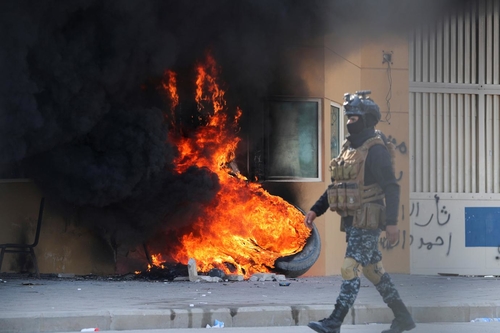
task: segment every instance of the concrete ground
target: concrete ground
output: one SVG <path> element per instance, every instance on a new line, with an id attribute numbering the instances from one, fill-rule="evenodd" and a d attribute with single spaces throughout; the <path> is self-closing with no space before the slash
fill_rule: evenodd
<path id="1" fill-rule="evenodd" d="M 225 323 L 225 332 L 313 332 L 306 327 L 308 321 L 322 319 L 331 312 L 341 283 L 341 277 L 303 277 L 288 280 L 290 286 L 283 286 L 277 281 L 203 282 L 190 282 L 146 281 L 115 277 L 106 278 L 92 277 L 60 278 L 43 276 L 39 279 L 2 274 L 0 284 L 0 333 L 23 332 L 79 332 L 83 328 L 97 327 L 102 331 L 166 330 L 170 332 L 196 332 L 214 324 L 217 320 Z M 421 324 L 413 332 L 435 332 L 430 327 L 439 326 L 439 332 L 459 332 L 463 330 L 486 333 L 492 327 L 499 333 L 498 323 L 469 323 L 476 318 L 500 318 L 500 277 L 427 276 L 419 275 L 391 274 L 394 282 L 417 323 Z M 343 332 L 378 332 L 388 327 L 393 317 L 376 290 L 367 279 L 362 278 L 360 294 L 344 323 Z"/>
<path id="2" fill-rule="evenodd" d="M 428 323 L 420 324 L 414 329 L 410 333 L 496 333 L 500 332 L 500 323 L 491 322 L 493 323 Z M 316 333 L 306 326 L 295 326 L 293 327 L 263 327 L 225 328 L 220 332 L 229 333 L 253 333 L 257 332 L 278 333 Z M 342 333 L 379 333 L 383 330 L 388 329 L 390 325 L 386 324 L 370 324 L 368 325 L 343 325 L 341 329 Z M 106 333 L 203 333 L 207 333 L 206 328 L 176 329 L 152 330 L 115 331 L 106 331 Z M 65 332 L 72 333 L 74 332 Z"/>

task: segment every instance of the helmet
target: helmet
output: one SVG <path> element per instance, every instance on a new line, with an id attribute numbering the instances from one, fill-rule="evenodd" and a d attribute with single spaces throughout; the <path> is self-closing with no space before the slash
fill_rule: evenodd
<path id="1" fill-rule="evenodd" d="M 366 96 L 372 92 L 368 90 L 364 90 L 362 91 L 358 91 L 354 94 L 346 93 L 344 95 L 344 101 L 343 105 L 344 109 L 344 114 L 347 116 L 358 116 L 363 118 L 367 127 L 373 126 L 381 120 L 381 114 L 378 105 L 369 97 Z"/>

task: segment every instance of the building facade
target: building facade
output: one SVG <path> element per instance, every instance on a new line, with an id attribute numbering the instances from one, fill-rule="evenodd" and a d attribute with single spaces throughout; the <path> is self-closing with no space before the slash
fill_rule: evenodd
<path id="1" fill-rule="evenodd" d="M 344 93 L 371 89 L 371 96 L 381 109 L 383 120 L 377 125 L 396 146 L 396 173 L 401 189 L 399 213 L 400 239 L 394 247 L 388 246 L 383 233 L 380 242 L 386 269 L 392 273 L 435 274 L 499 275 L 500 271 L 500 13 L 498 1 L 481 0 L 435 23 L 418 28 L 409 35 L 394 34 L 371 40 L 357 40 L 332 33 L 305 46 L 289 47 L 290 64 L 296 69 L 306 86 L 307 94 L 286 93 L 280 96 L 270 96 L 265 127 L 271 128 L 264 140 L 262 157 L 264 181 L 263 186 L 271 193 L 279 194 L 306 212 L 322 194 L 330 182 L 328 163 L 339 151 L 345 135 L 345 123 L 341 108 Z M 116 272 L 117 255 L 127 256 L 131 253 L 113 253 L 109 245 L 78 224 L 78 211 L 71 207 L 52 206 L 47 203 L 40 242 L 36 249 L 41 273 L 110 274 Z M 0 243 L 18 241 L 33 230 L 41 191 L 31 181 L 23 179 L 5 179 L 0 181 L 0 208 L 4 213 L 0 217 Z M 320 257 L 306 274 L 320 276 L 339 274 L 345 249 L 345 236 L 340 230 L 340 218 L 330 211 L 315 220 L 323 242 Z M 5 256 L 2 272 L 21 271 L 25 263 L 14 256 Z"/>

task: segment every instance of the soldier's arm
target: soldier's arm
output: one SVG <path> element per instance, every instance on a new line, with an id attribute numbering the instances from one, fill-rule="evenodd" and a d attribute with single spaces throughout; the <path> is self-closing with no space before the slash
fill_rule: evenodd
<path id="1" fill-rule="evenodd" d="M 370 169 L 376 181 L 385 193 L 386 215 L 386 225 L 396 225 L 398 220 L 398 215 L 400 196 L 400 187 L 395 176 L 394 170 L 392 165 L 390 153 L 383 145 L 377 145 L 370 148 L 369 161 L 367 159 L 367 164 L 369 164 Z"/>

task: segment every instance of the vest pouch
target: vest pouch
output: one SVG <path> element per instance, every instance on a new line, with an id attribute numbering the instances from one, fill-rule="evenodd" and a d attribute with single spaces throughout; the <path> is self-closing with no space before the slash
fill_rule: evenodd
<path id="1" fill-rule="evenodd" d="M 347 179 L 353 179 L 353 180 L 357 178 L 358 174 L 358 172 L 359 164 L 352 164 L 349 173 L 349 178 Z"/>
<path id="2" fill-rule="evenodd" d="M 361 203 L 361 197 L 359 188 L 357 183 L 346 183 L 345 189 L 346 197 L 346 205 L 347 209 L 352 210 L 358 209 L 360 207 Z"/>
<path id="3" fill-rule="evenodd" d="M 386 224 L 386 207 L 381 205 L 380 213 L 379 218 L 379 227 L 381 230 L 385 230 Z"/>
<path id="4" fill-rule="evenodd" d="M 332 181 L 332 183 L 335 178 L 334 168 L 335 168 L 337 164 L 335 160 L 334 159 L 330 161 L 329 169 L 331 173 L 331 177 Z"/>
<path id="5" fill-rule="evenodd" d="M 346 180 L 350 179 L 350 175 L 353 168 L 353 165 L 351 164 L 344 164 L 343 166 L 342 175 L 342 179 Z"/>
<path id="6" fill-rule="evenodd" d="M 337 190 L 337 196 L 338 200 L 337 205 L 337 210 L 341 210 L 343 211 L 347 210 L 346 203 L 346 198 L 345 183 L 339 183 L 335 185 Z"/>
<path id="7" fill-rule="evenodd" d="M 341 167 L 337 166 L 330 166 L 331 174 L 332 181 L 340 179 L 342 177 L 339 177 L 339 171 L 342 172 L 342 171 Z"/>
<path id="8" fill-rule="evenodd" d="M 336 184 L 330 184 L 327 189 L 327 195 L 330 209 L 333 211 L 336 211 L 338 207 L 338 198 L 337 189 L 335 185 Z"/>
<path id="9" fill-rule="evenodd" d="M 357 228 L 364 229 L 371 229 L 369 230 L 380 228 L 385 222 L 385 206 L 373 203 L 365 203 L 361 208 L 357 209 L 354 215 L 353 220 L 353 226 Z"/>

